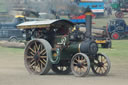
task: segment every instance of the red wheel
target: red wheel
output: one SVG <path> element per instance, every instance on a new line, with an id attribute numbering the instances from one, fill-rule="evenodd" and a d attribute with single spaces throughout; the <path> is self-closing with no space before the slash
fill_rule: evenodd
<path id="1" fill-rule="evenodd" d="M 115 40 L 119 40 L 120 38 L 120 37 L 119 33 L 115 32 L 111 34 L 111 38 Z"/>

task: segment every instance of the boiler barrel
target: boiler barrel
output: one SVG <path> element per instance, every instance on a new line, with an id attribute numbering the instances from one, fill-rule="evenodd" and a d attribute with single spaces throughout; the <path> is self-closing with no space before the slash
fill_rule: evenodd
<path id="1" fill-rule="evenodd" d="M 98 50 L 98 47 L 96 43 L 90 40 L 85 40 L 87 41 L 73 43 L 68 46 L 65 50 L 67 53 L 73 53 L 73 54 L 81 52 L 81 53 L 92 54 L 96 54 Z"/>
<path id="2" fill-rule="evenodd" d="M 70 44 L 66 49 L 66 51 L 70 52 L 71 53 L 76 53 L 80 52 L 80 48 L 81 42 L 74 42 Z"/>

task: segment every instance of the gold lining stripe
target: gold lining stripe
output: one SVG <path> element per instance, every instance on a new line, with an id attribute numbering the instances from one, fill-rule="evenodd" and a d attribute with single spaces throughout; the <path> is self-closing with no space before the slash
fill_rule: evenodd
<path id="1" fill-rule="evenodd" d="M 92 15 L 94 13 L 90 12 L 86 12 L 88 13 L 85 13 L 85 15 Z"/>
<path id="2" fill-rule="evenodd" d="M 24 18 L 24 16 L 22 15 L 16 15 L 15 18 L 19 18 L 20 17 Z"/>
<path id="3" fill-rule="evenodd" d="M 78 48 L 78 52 L 82 52 L 80 50 L 81 43 L 79 43 Z"/>
<path id="4" fill-rule="evenodd" d="M 50 27 L 50 25 L 31 25 L 29 26 L 17 26 L 17 28 L 22 29 L 27 29 L 32 28 L 30 29 L 35 28 L 39 28 Z"/>

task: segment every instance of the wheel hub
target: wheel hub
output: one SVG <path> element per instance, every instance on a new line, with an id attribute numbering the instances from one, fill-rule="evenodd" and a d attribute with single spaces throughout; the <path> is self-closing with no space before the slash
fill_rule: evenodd
<path id="1" fill-rule="evenodd" d="M 98 67 L 103 67 L 104 63 L 100 62 L 98 63 Z"/>
<path id="2" fill-rule="evenodd" d="M 39 59 L 40 53 L 38 52 L 34 55 L 34 58 L 37 62 Z"/>
<path id="3" fill-rule="evenodd" d="M 114 39 L 118 39 L 119 35 L 116 33 L 113 35 Z"/>
<path id="4" fill-rule="evenodd" d="M 80 68 L 82 68 L 83 64 L 80 62 L 78 62 L 77 66 Z"/>

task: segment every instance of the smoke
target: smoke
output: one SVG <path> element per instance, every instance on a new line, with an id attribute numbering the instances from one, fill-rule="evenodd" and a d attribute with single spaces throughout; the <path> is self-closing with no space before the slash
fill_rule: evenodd
<path id="1" fill-rule="evenodd" d="M 48 13 L 51 9 L 57 11 L 57 12 L 63 10 L 66 12 L 68 12 L 70 14 L 78 15 L 80 10 L 81 10 L 76 3 L 72 2 L 69 0 L 45 0 L 45 2 L 41 3 L 41 7 L 43 3 L 44 8 L 43 6 L 43 10 L 40 6 L 41 11 L 45 11 L 46 12 L 47 11 Z"/>
<path id="2" fill-rule="evenodd" d="M 28 8 L 37 10 L 39 12 L 49 12 L 51 9 L 56 11 L 63 10 L 70 12 L 68 13 L 78 14 L 79 12 L 79 8 L 76 3 L 74 3 L 69 0 L 34 0 L 36 1 L 32 0 L 3 0 L 5 1 L 4 5 L 5 4 L 8 11 L 9 11 L 14 8 Z"/>

